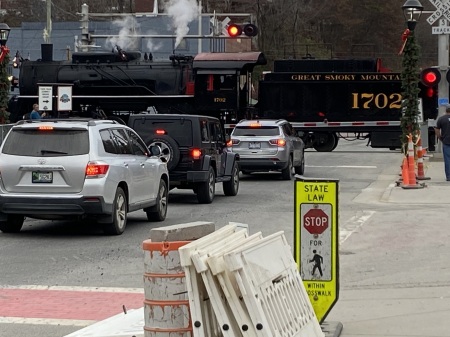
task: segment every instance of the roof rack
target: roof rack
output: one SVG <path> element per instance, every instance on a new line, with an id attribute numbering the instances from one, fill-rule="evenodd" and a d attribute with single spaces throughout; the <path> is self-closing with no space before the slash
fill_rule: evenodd
<path id="1" fill-rule="evenodd" d="M 87 123 L 88 126 L 92 126 L 100 124 L 121 124 L 114 120 L 93 119 L 91 118 L 70 118 L 56 119 L 52 119 L 48 118 L 50 119 L 35 119 L 19 120 L 16 124 L 16 125 L 20 125 L 33 123 L 52 122 L 56 123 L 61 122 L 83 122 Z"/>

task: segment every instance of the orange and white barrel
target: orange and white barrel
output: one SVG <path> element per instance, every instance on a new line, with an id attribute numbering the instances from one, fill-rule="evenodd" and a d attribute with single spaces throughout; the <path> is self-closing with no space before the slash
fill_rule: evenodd
<path id="1" fill-rule="evenodd" d="M 189 301 L 187 293 L 184 270 L 180 262 L 180 257 L 177 249 L 190 242 L 188 241 L 162 242 L 152 242 L 150 239 L 143 242 L 145 272 L 144 273 L 144 292 L 145 296 L 144 305 L 144 331 L 145 337 L 193 337 L 189 308 Z"/>

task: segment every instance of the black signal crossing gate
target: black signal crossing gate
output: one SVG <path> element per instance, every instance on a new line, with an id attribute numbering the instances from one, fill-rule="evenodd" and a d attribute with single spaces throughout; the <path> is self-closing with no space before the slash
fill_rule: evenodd
<path id="1" fill-rule="evenodd" d="M 301 177 L 295 180 L 295 201 L 294 256 L 302 279 L 318 320 L 322 323 L 338 299 L 339 292 L 338 237 L 338 180 L 309 179 Z"/>

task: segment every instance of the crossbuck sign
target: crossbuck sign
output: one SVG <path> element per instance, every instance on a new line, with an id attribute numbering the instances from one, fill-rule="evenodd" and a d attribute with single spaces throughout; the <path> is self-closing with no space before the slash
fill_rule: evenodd
<path id="1" fill-rule="evenodd" d="M 427 22 L 431 25 L 436 22 L 439 18 L 443 17 L 449 20 L 450 20 L 450 7 L 449 0 L 429 0 L 431 4 L 435 6 L 436 10 L 432 13 L 430 17 L 427 18 Z"/>

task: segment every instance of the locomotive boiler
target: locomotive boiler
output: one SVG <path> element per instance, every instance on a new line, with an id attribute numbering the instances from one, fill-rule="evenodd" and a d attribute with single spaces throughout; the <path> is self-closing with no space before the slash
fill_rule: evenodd
<path id="1" fill-rule="evenodd" d="M 124 51 L 119 47 L 109 52 L 74 52 L 71 60 L 55 61 L 44 57 L 35 61 L 25 61 L 20 65 L 19 84 L 20 93 L 11 103 L 12 118 L 17 120 L 32 110 L 32 105 L 38 101 L 39 85 L 68 85 L 72 86 L 72 111 L 56 111 L 57 104 L 52 104 L 53 108 L 49 113 L 55 118 L 64 114 L 83 117 L 119 118 L 125 121 L 130 113 L 191 113 L 211 115 L 220 118 L 224 123 L 243 118 L 249 106 L 251 77 L 254 66 L 267 63 L 264 56 L 261 52 L 231 53 L 201 53 L 195 56 L 172 55 L 166 60 L 153 60 L 151 54 L 143 54 L 138 51 Z M 54 94 L 54 103 L 59 98 Z"/>

